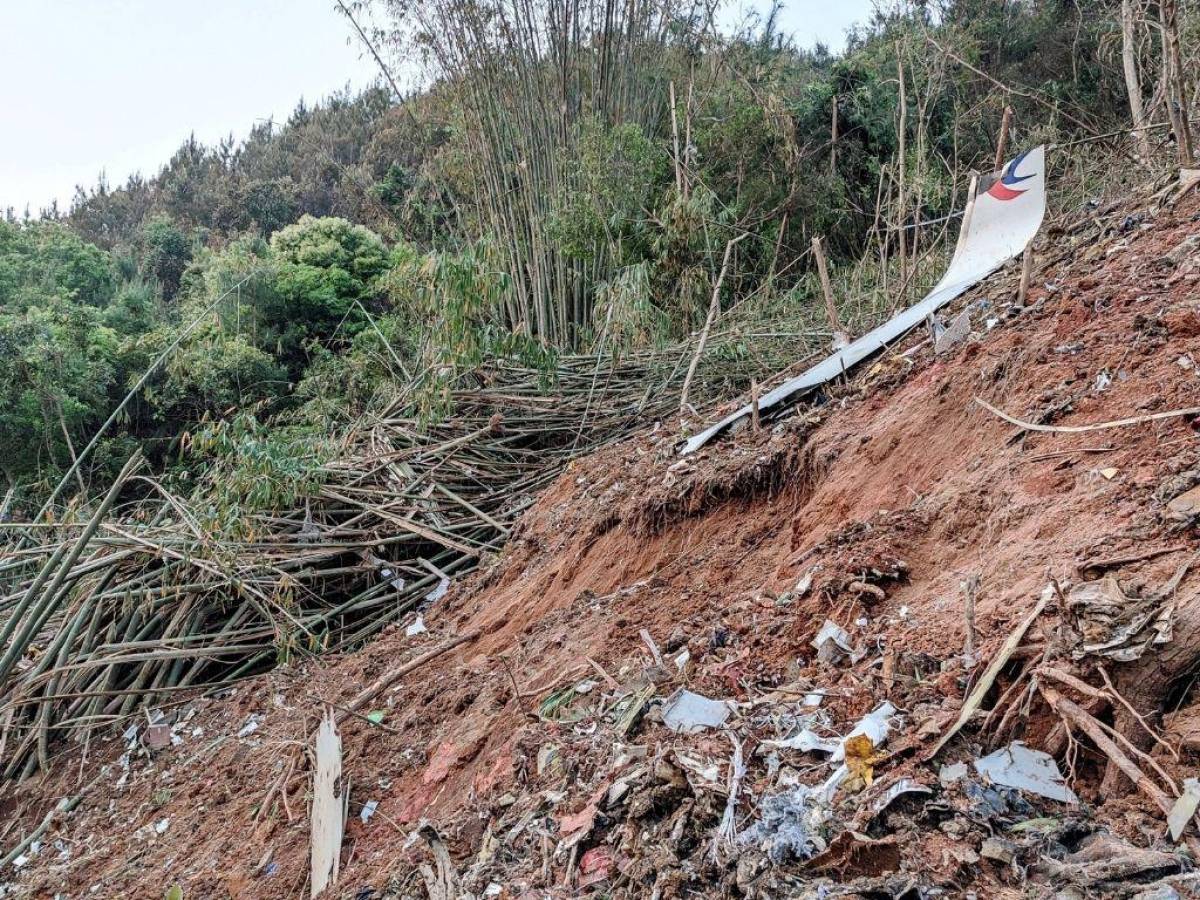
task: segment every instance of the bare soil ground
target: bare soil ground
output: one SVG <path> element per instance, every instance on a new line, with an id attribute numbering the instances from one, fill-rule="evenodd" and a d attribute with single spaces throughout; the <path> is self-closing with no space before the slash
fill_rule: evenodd
<path id="1" fill-rule="evenodd" d="M 308 896 L 310 738 L 325 703 L 345 708 L 366 685 L 454 636 L 478 630 L 480 635 L 417 668 L 340 723 L 350 803 L 337 897 L 798 896 L 1130 896 L 1164 876 L 1187 897 L 1192 849 L 1164 838 L 1164 814 L 1129 784 L 1105 775 L 1109 760 L 1079 731 L 1066 733 L 1027 673 L 1049 659 L 1101 689 L 1095 670 L 1065 654 L 1061 601 L 1036 620 L 985 702 L 1015 713 L 971 722 L 932 762 L 924 759 L 1014 627 L 1028 616 L 1052 578 L 1063 588 L 1110 573 L 1132 598 L 1162 587 L 1200 545 L 1196 524 L 1169 517 L 1166 504 L 1200 481 L 1200 434 L 1193 416 L 1083 433 L 1025 432 L 976 404 L 976 396 L 1025 421 L 1073 426 L 1200 405 L 1200 205 L 1194 195 L 1173 207 L 1122 208 L 1044 242 L 1028 304 L 1017 310 L 1012 270 L 971 292 L 972 338 L 938 357 L 929 345 L 888 355 L 814 406 L 755 433 L 747 429 L 682 460 L 673 451 L 679 433 L 664 422 L 571 467 L 528 513 L 499 559 L 423 613 L 428 632 L 408 637 L 402 624 L 360 652 L 258 677 L 214 699 L 187 697 L 166 706 L 177 741 L 162 750 L 128 749 L 120 733 L 95 734 L 87 746 L 62 747 L 52 773 L 0 789 L 0 851 L 14 845 L 63 798 L 82 795 L 73 810 L 59 815 L 21 868 L 0 872 L 0 897 L 161 897 L 176 883 L 186 898 L 285 898 Z M 736 746 L 747 766 L 733 803 L 733 834 L 752 828 L 788 784 L 823 782 L 830 769 L 821 756 L 762 744 L 792 732 L 811 690 L 823 693 L 815 729 L 834 739 L 886 699 L 900 711 L 869 788 L 840 790 L 823 837 L 830 847 L 807 861 L 749 840 L 717 841 Z M 1053 752 L 1081 802 L 1073 807 L 968 782 L 942 787 L 938 769 L 1016 739 Z M 1165 710 L 1174 724 L 1142 753 L 1176 784 L 1196 771 L 1200 741 L 1182 736 L 1197 714 L 1189 680 L 1178 674 L 1143 714 L 1157 731 Z M 680 687 L 738 704 L 725 728 L 678 735 L 662 724 L 662 702 Z M 827 619 L 849 632 L 855 654 L 822 660 L 810 642 Z M 978 575 L 974 660 L 964 661 L 966 580 Z M 1200 605 L 1200 572 L 1186 572 L 1174 593 L 1179 620 Z M 873 812 L 879 792 L 903 777 L 930 789 Z M 1107 724 L 1117 713 L 1063 688 Z M 1106 675 L 1140 664 L 1106 661 Z"/>

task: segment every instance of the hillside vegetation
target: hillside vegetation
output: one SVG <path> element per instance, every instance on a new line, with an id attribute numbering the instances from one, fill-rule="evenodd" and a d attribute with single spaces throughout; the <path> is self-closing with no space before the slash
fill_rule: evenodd
<path id="1" fill-rule="evenodd" d="M 736 240 L 718 300 L 722 309 L 742 309 L 742 323 L 767 322 L 799 358 L 819 307 L 809 242 L 819 234 L 835 263 L 834 282 L 843 317 L 859 324 L 906 301 L 936 274 L 969 171 L 990 169 L 1004 107 L 1014 109 L 1009 147 L 1052 141 L 1069 148 L 1052 156 L 1060 205 L 1074 207 L 1173 157 L 1169 129 L 1147 131 L 1152 158 L 1135 160 L 1118 8 L 1104 1 L 1009 3 L 968 0 L 895 7 L 857 28 L 843 53 L 795 47 L 767 17 L 727 36 L 716 33 L 707 8 L 672 0 L 634 9 L 602 0 L 537 4 L 438 1 L 347 6 L 373 47 L 399 72 L 419 63 L 423 87 L 401 101 L 387 84 L 298 108 L 285 124 L 259 123 L 241 143 L 184 144 L 157 175 L 79 191 L 69 210 L 0 222 L 0 438 L 9 518 L 30 517 L 129 389 L 151 370 L 58 498 L 98 492 L 137 447 L 165 473 L 197 481 L 216 456 L 254 444 L 263 458 L 319 458 L 324 439 L 403 390 L 427 422 L 446 414 L 449 386 L 485 359 L 514 359 L 545 372 L 550 385 L 562 353 L 610 358 L 687 339 L 702 324 L 727 245 Z M 1132 48 L 1148 121 L 1166 121 L 1157 8 L 1135 6 Z M 744 359 L 729 388 L 744 389 L 756 353 L 750 326 L 722 351 Z M 1183 54 L 1194 62 L 1196 17 L 1190 3 L 1182 11 Z M 267 490 L 254 503 L 269 506 L 290 493 Z"/>

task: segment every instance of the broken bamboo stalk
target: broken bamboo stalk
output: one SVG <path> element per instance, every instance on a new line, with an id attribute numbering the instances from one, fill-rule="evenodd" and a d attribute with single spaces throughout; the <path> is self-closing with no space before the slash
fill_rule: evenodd
<path id="1" fill-rule="evenodd" d="M 831 104 L 831 127 L 830 150 L 830 172 L 831 176 L 836 175 L 837 169 L 837 145 L 839 136 L 838 133 L 838 105 L 839 99 L 836 92 L 832 95 Z"/>
<path id="2" fill-rule="evenodd" d="M 1032 273 L 1032 244 L 1027 244 L 1022 255 L 1022 265 L 1018 289 L 1017 306 L 1021 308 L 1025 306 Z"/>
<path id="3" fill-rule="evenodd" d="M 993 171 L 999 171 L 1004 163 L 1008 137 L 1011 122 L 1013 115 L 1013 111 L 1011 105 L 1006 105 L 1004 109 L 994 157 Z"/>
<path id="4" fill-rule="evenodd" d="M 476 640 L 482 633 L 477 629 L 472 629 L 418 656 L 397 668 L 385 673 L 365 688 L 345 705 L 345 711 L 340 714 L 336 721 L 340 725 L 349 713 L 356 712 L 369 703 L 402 678 L 436 658 L 461 645 Z"/>
<path id="5" fill-rule="evenodd" d="M 968 697 L 965 699 L 958 718 L 926 756 L 927 760 L 936 756 L 945 745 L 971 718 L 979 708 L 998 675 L 1019 646 L 1029 628 L 1047 606 L 1054 593 L 1050 590 L 1044 590 L 1037 604 L 1030 614 L 1011 632 Z"/>
<path id="6" fill-rule="evenodd" d="M 710 334 L 712 326 L 720 309 L 720 292 L 727 273 L 733 248 L 752 233 L 744 231 L 736 237 L 729 240 L 726 245 L 720 270 L 714 285 L 706 318 L 696 349 L 688 369 L 682 388 L 679 408 L 681 415 L 686 415 L 690 388 Z"/>
<path id="7" fill-rule="evenodd" d="M 836 306 L 821 236 L 814 235 L 812 239 L 812 250 L 818 270 L 826 312 L 832 332 L 831 348 L 835 351 L 840 349 L 849 343 L 849 337 L 841 325 Z"/>
<path id="8" fill-rule="evenodd" d="M 964 606 L 965 630 L 963 656 L 963 663 L 965 668 L 970 669 L 975 665 L 975 629 L 976 623 L 975 618 L 976 598 L 981 579 L 980 574 L 973 574 L 962 581 L 962 587 L 965 595 Z"/>
<path id="9" fill-rule="evenodd" d="M 1124 427 L 1186 416 L 1200 415 L 1200 407 L 1192 407 L 1079 426 L 1058 426 L 1042 425 L 1023 421 L 1000 410 L 979 397 L 975 397 L 974 402 L 998 417 L 1025 430 L 1047 433 L 1079 433 L 1118 427 Z"/>

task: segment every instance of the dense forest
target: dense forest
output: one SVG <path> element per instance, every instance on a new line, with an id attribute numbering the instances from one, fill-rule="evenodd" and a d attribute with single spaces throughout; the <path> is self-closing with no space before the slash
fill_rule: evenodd
<path id="1" fill-rule="evenodd" d="M 21 216 L 11 209 L 0 223 L 0 436 L 7 518 L 31 515 L 114 411 L 118 414 L 65 485 L 67 494 L 94 492 L 139 447 L 165 474 L 197 484 L 210 464 L 232 459 L 248 504 L 276 504 L 279 483 L 301 484 L 340 430 L 402 385 L 427 421 L 446 414 L 445 387 L 486 359 L 512 358 L 543 371 L 552 385 L 559 360 L 572 353 L 608 357 L 687 340 L 703 322 L 715 284 L 725 311 L 753 302 L 780 315 L 805 316 L 817 306 L 811 241 L 820 235 L 832 259 L 843 316 L 860 323 L 916 294 L 935 272 L 970 172 L 990 170 L 1006 107 L 1012 108 L 1009 147 L 1054 144 L 1059 207 L 1083 205 L 1131 171 L 1172 164 L 1181 110 L 1164 87 L 1163 18 L 1175 5 L 1124 3 L 1107 0 L 940 0 L 882 10 L 851 34 L 845 52 L 799 47 L 778 32 L 773 14 L 722 35 L 709 7 L 678 0 L 629 7 L 607 0 L 538 4 L 523 0 L 393 0 L 342 7 L 360 33 L 385 68 L 377 87 L 298 107 L 285 124 L 259 123 L 242 142 L 185 143 L 156 175 L 79 189 L 69 209 Z M 1195 6 L 1179 10 L 1184 74 L 1197 50 Z M 389 76 L 419 59 L 421 86 L 402 98 Z"/>

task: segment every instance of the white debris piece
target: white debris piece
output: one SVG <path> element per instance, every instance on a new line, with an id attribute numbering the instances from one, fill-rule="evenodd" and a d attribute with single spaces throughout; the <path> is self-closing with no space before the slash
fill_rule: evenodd
<path id="1" fill-rule="evenodd" d="M 841 741 L 835 738 L 822 738 L 806 727 L 795 734 L 783 740 L 763 740 L 762 747 L 769 749 L 781 749 L 796 750 L 804 752 L 818 752 L 828 754 L 835 754 L 841 747 Z"/>
<path id="2" fill-rule="evenodd" d="M 407 637 L 412 637 L 428 632 L 423 620 L 423 616 L 418 614 L 413 622 L 408 625 L 405 632 Z"/>
<path id="3" fill-rule="evenodd" d="M 375 813 L 379 804 L 378 800 L 369 800 L 364 804 L 360 813 L 360 819 L 363 824 L 367 824 Z"/>
<path id="4" fill-rule="evenodd" d="M 940 784 L 944 787 L 948 787 L 968 776 L 968 767 L 966 762 L 958 762 L 956 763 L 943 765 L 940 770 L 938 776 Z"/>
<path id="5" fill-rule="evenodd" d="M 798 580 L 793 590 L 795 597 L 804 597 L 809 591 L 812 586 L 814 575 L 820 566 L 813 566 Z"/>
<path id="6" fill-rule="evenodd" d="M 327 712 L 318 729 L 314 749 L 316 763 L 313 779 L 311 813 L 310 874 L 311 896 L 316 898 L 328 886 L 337 884 L 339 876 L 344 816 L 344 785 L 342 781 L 342 747 L 340 737 L 332 714 Z"/>
<path id="7" fill-rule="evenodd" d="M 722 726 L 732 712 L 733 704 L 728 701 L 717 701 L 681 688 L 665 701 L 662 710 L 663 723 L 670 729 L 677 732 L 690 733 Z"/>
<path id="8" fill-rule="evenodd" d="M 685 770 L 696 777 L 688 779 L 694 787 L 712 790 L 723 787 L 720 766 L 717 761 L 707 761 L 685 753 L 677 752 L 674 756 L 675 761 Z"/>
<path id="9" fill-rule="evenodd" d="M 814 648 L 820 650 L 823 645 L 832 640 L 836 646 L 847 653 L 853 652 L 853 646 L 851 636 L 842 628 L 832 621 L 827 619 L 818 633 L 811 643 Z"/>
<path id="10" fill-rule="evenodd" d="M 881 795 L 874 800 L 871 805 L 872 812 L 877 815 L 888 807 L 900 796 L 906 794 L 913 794 L 928 795 L 933 793 L 930 788 L 917 782 L 910 778 L 905 777 L 900 779 L 892 785 Z"/>
<path id="11" fill-rule="evenodd" d="M 1172 841 L 1178 841 L 1195 815 L 1200 802 L 1200 780 L 1194 777 L 1190 777 L 1183 780 L 1183 792 L 1173 806 L 1168 817 L 1168 826 Z"/>
<path id="12" fill-rule="evenodd" d="M 405 579 L 397 574 L 391 568 L 385 567 L 380 570 L 380 575 L 384 580 L 388 581 L 395 591 L 403 591 L 406 585 Z"/>
<path id="13" fill-rule="evenodd" d="M 877 708 L 860 719 L 853 729 L 841 740 L 830 761 L 841 761 L 845 755 L 844 745 L 846 741 L 859 735 L 865 735 L 869 737 L 874 747 L 878 747 L 885 743 L 889 734 L 892 720 L 896 715 L 896 707 L 891 703 L 886 701 Z"/>
<path id="14" fill-rule="evenodd" d="M 1060 802 L 1075 804 L 1079 799 L 1067 785 L 1054 759 L 1046 753 L 1028 748 L 1021 741 L 1017 741 L 987 756 L 974 761 L 975 770 L 992 783 L 1025 791 Z"/>
<path id="15" fill-rule="evenodd" d="M 963 343 L 970 337 L 971 327 L 969 309 L 963 309 L 950 325 L 937 335 L 935 341 L 935 354 L 942 355 L 957 345 Z"/>
<path id="16" fill-rule="evenodd" d="M 436 587 L 431 591 L 425 595 L 424 601 L 427 603 L 432 603 L 441 599 L 448 591 L 450 584 L 450 578 L 443 576 Z"/>
<path id="17" fill-rule="evenodd" d="M 249 717 L 246 722 L 236 734 L 237 739 L 244 738 L 256 732 L 263 720 L 263 716 L 254 712 Z"/>
<path id="18" fill-rule="evenodd" d="M 889 345 L 1016 256 L 1020 255 L 1040 229 L 1046 206 L 1045 177 L 1045 147 L 1034 147 L 1008 162 L 1002 171 L 1003 200 L 986 191 L 969 196 L 955 253 L 943 277 L 925 298 L 788 381 L 757 398 L 757 409 L 762 413 L 792 398 L 798 399 L 836 378 Z M 686 440 L 680 452 L 685 455 L 695 452 L 717 434 L 752 415 L 748 405 Z M 992 317 L 988 319 L 989 328 L 999 321 Z M 1019 183 L 1017 190 L 1007 187 Z"/>

